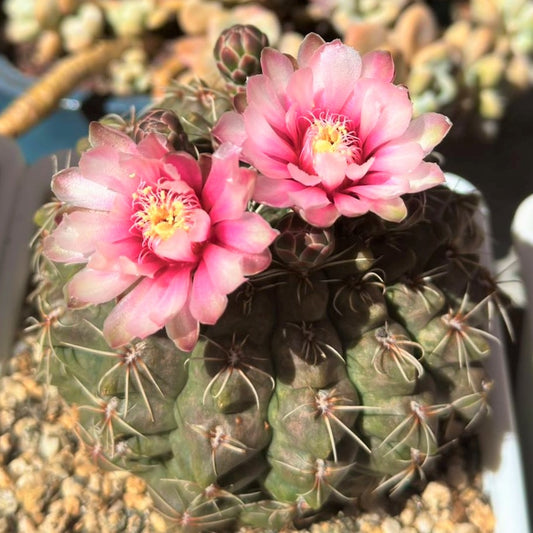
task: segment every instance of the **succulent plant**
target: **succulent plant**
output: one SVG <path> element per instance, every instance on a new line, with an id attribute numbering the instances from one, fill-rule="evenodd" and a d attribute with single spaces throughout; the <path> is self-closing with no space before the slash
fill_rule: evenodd
<path id="1" fill-rule="evenodd" d="M 66 401 L 77 406 L 79 435 L 101 467 L 127 469 L 148 481 L 157 507 L 182 531 L 226 531 L 245 525 L 272 531 L 349 506 L 368 493 L 396 493 L 424 482 L 426 472 L 453 441 L 474 431 L 487 410 L 492 383 L 483 366 L 493 339 L 486 326 L 496 301 L 489 274 L 479 261 L 483 233 L 477 222 L 478 196 L 457 194 L 443 185 L 442 170 L 424 159 L 450 128 L 445 117 L 429 113 L 412 120 L 407 91 L 391 83 L 391 56 L 377 53 L 360 56 L 352 48 L 311 35 L 304 39 L 297 60 L 268 47 L 262 54 L 263 73 L 248 78 L 245 103 L 218 119 L 207 113 L 195 90 L 177 96 L 177 117 L 169 109 L 154 110 L 134 126 L 93 123 L 79 165 L 56 173 L 51 187 L 58 198 L 39 212 L 41 227 L 35 246 L 36 299 L 40 313 L 43 363 Z M 185 144 L 180 125 L 188 101 L 210 126 Z M 264 97 L 278 91 L 270 109 Z M 196 152 L 183 151 L 199 140 Z"/>

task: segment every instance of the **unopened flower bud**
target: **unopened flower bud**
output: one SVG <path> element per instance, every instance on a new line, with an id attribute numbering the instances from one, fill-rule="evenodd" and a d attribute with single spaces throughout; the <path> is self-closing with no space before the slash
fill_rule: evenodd
<path id="1" fill-rule="evenodd" d="M 273 244 L 273 250 L 275 257 L 291 268 L 298 271 L 306 271 L 324 264 L 328 257 L 333 253 L 335 245 L 334 236 L 332 229 L 315 227 L 307 223 L 295 213 L 290 213 L 281 220 L 277 226 L 280 233 Z"/>
<path id="2" fill-rule="evenodd" d="M 194 153 L 193 149 L 182 126 L 178 116 L 169 109 L 154 109 L 142 117 L 135 125 L 133 136 L 134 140 L 138 142 L 144 138 L 147 134 L 156 133 L 164 135 L 167 139 L 170 146 L 176 150 L 186 151 Z"/>
<path id="3" fill-rule="evenodd" d="M 268 45 L 268 39 L 266 35 L 254 26 L 250 25 L 235 25 L 222 32 L 215 45 L 214 53 L 218 68 L 223 76 L 236 85 L 244 85 L 248 77 L 257 74 L 261 73 L 260 60 L 261 51 Z"/>

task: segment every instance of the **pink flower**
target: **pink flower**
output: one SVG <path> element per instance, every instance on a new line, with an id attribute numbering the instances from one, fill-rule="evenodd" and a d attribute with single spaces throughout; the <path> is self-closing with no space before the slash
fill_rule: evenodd
<path id="1" fill-rule="evenodd" d="M 56 229 L 45 240 L 45 255 L 53 261 L 69 263 L 87 263 L 68 283 L 69 303 L 74 306 L 103 303 L 118 297 L 118 302 L 104 322 L 104 335 L 112 347 L 121 346 L 136 337 L 143 338 L 166 326 L 167 333 L 181 349 L 189 351 L 195 346 L 199 332 L 199 323 L 214 324 L 226 308 L 227 295 L 245 281 L 245 277 L 262 271 L 271 263 L 268 247 L 277 234 L 262 217 L 246 211 L 255 184 L 256 172 L 239 167 L 239 150 L 235 145 L 224 144 L 211 156 L 201 156 L 199 162 L 185 152 L 171 152 L 158 134 L 147 135 L 137 146 L 128 136 L 94 122 L 90 129 L 91 149 L 83 154 L 77 167 L 68 168 L 55 175 L 51 186 L 57 197 L 66 204 L 67 210 Z"/>
<path id="2" fill-rule="evenodd" d="M 449 120 L 440 114 L 428 113 L 413 119 L 411 103 L 406 88 L 392 84 L 394 68 L 390 55 L 385 52 L 371 52 L 362 57 L 353 49 L 337 40 L 326 44 L 317 34 L 309 34 L 300 47 L 297 61 L 271 48 L 263 49 L 261 61 L 263 74 L 251 77 L 246 88 L 247 105 L 242 113 L 230 112 L 222 116 L 213 133 L 222 141 L 229 141 L 242 147 L 242 158 L 260 171 L 254 196 L 254 200 L 276 207 L 292 207 L 308 222 L 317 226 L 329 226 L 341 215 L 352 217 L 371 211 L 388 220 L 399 221 L 406 215 L 406 208 L 401 196 L 406 193 L 418 192 L 441 183 L 444 178 L 439 166 L 422 160 L 442 139 L 451 126 Z"/>

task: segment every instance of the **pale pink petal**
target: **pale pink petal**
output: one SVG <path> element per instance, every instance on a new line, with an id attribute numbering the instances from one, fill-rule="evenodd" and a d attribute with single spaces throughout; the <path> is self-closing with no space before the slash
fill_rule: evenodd
<path id="1" fill-rule="evenodd" d="M 199 260 L 192 250 L 192 243 L 186 231 L 182 229 L 177 229 L 172 236 L 164 240 L 162 239 L 155 239 L 152 244 L 153 252 L 161 258 L 172 261 L 178 261 L 195 264 Z"/>
<path id="2" fill-rule="evenodd" d="M 292 76 L 287 87 L 287 95 L 292 106 L 296 107 L 298 113 L 309 115 L 315 107 L 313 84 L 313 71 L 309 68 L 297 70 Z"/>
<path id="3" fill-rule="evenodd" d="M 287 207 L 292 205 L 289 195 L 293 192 L 298 191 L 303 189 L 303 185 L 293 180 L 271 179 L 263 175 L 259 174 L 257 178 L 256 186 L 254 192 L 254 200 L 260 203 L 275 207 Z"/>
<path id="4" fill-rule="evenodd" d="M 247 93 L 248 99 L 259 112 L 265 116 L 270 124 L 276 129 L 281 130 L 285 130 L 285 110 L 279 101 L 275 90 L 269 78 L 265 76 L 259 75 L 250 77 L 247 86 Z"/>
<path id="5" fill-rule="evenodd" d="M 126 275 L 120 272 L 114 272 L 95 270 L 88 268 L 84 268 L 72 277 L 67 286 L 69 306 L 74 307 L 85 304 L 98 304 L 106 302 L 118 296 L 134 283 L 138 279 L 136 276 Z"/>
<path id="6" fill-rule="evenodd" d="M 170 267 L 165 273 L 155 279 L 155 286 L 159 291 L 159 295 L 154 295 L 154 304 L 147 308 L 151 320 L 162 326 L 168 322 L 185 304 L 188 298 L 191 284 L 191 268 L 179 266 L 174 268 Z"/>
<path id="7" fill-rule="evenodd" d="M 320 207 L 314 207 L 303 209 L 295 207 L 296 212 L 305 220 L 312 225 L 319 227 L 328 227 L 334 224 L 340 215 L 339 212 L 334 204 L 330 203 L 331 204 Z"/>
<path id="8" fill-rule="evenodd" d="M 391 199 L 382 201 L 376 200 L 371 202 L 369 210 L 376 214 L 385 220 L 392 222 L 401 222 L 407 214 L 406 206 L 401 198 Z"/>
<path id="9" fill-rule="evenodd" d="M 135 155 L 125 154 L 120 154 L 120 164 L 131 180 L 135 180 L 136 182 L 151 185 L 156 185 L 163 174 L 163 163 L 159 160 L 149 159 Z"/>
<path id="10" fill-rule="evenodd" d="M 301 169 L 297 166 L 291 163 L 287 167 L 291 177 L 296 181 L 306 186 L 311 186 L 319 184 L 321 181 L 321 176 L 314 174 L 310 174 Z"/>
<path id="11" fill-rule="evenodd" d="M 378 148 L 374 153 L 374 162 L 371 167 L 371 171 L 378 171 L 387 172 L 395 174 L 400 174 L 403 172 L 408 172 L 417 167 L 422 160 L 424 156 L 422 149 L 419 144 L 415 142 L 408 143 L 394 142 L 385 144 Z"/>
<path id="12" fill-rule="evenodd" d="M 425 162 L 421 162 L 419 166 L 406 176 L 409 186 L 409 193 L 419 192 L 443 183 L 445 179 L 442 169 L 435 163 Z"/>
<path id="13" fill-rule="evenodd" d="M 248 161 L 259 171 L 272 178 L 281 178 L 279 179 L 291 178 L 287 167 L 287 161 L 278 160 L 275 155 L 271 157 L 264 153 L 259 142 L 257 144 L 253 138 L 249 137 L 243 145 L 243 160 Z"/>
<path id="14" fill-rule="evenodd" d="M 390 52 L 386 51 L 377 50 L 366 53 L 362 57 L 362 67 L 361 78 L 371 78 L 380 79 L 386 82 L 392 82 L 395 72 L 394 63 Z"/>
<path id="15" fill-rule="evenodd" d="M 187 185 L 193 189 L 198 196 L 200 194 L 203 182 L 202 176 L 197 161 L 189 154 L 185 152 L 175 152 L 164 155 L 163 162 L 167 165 L 169 165 L 176 169 L 179 179 L 184 181 Z"/>
<path id="16" fill-rule="evenodd" d="M 355 182 L 359 180 L 365 176 L 370 168 L 374 162 L 375 158 L 373 157 L 369 157 L 366 162 L 359 165 L 355 163 L 349 164 L 346 172 L 346 176 L 351 180 Z"/>
<path id="17" fill-rule="evenodd" d="M 87 179 L 82 175 L 77 167 L 71 167 L 57 173 L 52 180 L 52 189 L 55 195 L 61 200 L 79 207 L 90 209 L 103 210 L 111 211 L 117 193 Z"/>
<path id="18" fill-rule="evenodd" d="M 171 269 L 154 279 L 145 278 L 120 300 L 105 320 L 103 329 L 105 337 L 113 348 L 126 344 L 135 338 L 144 338 L 162 328 L 179 310 L 183 306 L 188 293 L 182 294 L 188 286 L 187 276 L 190 276 L 190 270 L 176 270 Z"/>
<path id="19" fill-rule="evenodd" d="M 190 310 L 193 317 L 203 324 L 215 324 L 222 314 L 226 307 L 227 303 L 227 298 L 225 294 L 218 292 L 209 275 L 205 264 L 201 262 L 194 274 L 190 304 Z"/>
<path id="20" fill-rule="evenodd" d="M 260 215 L 253 213 L 245 212 L 240 219 L 222 221 L 215 225 L 214 230 L 214 234 L 218 242 L 225 246 L 244 252 L 251 253 L 262 253 L 273 241 L 278 233 Z"/>
<path id="21" fill-rule="evenodd" d="M 262 73 L 271 79 L 275 90 L 278 95 L 282 94 L 285 90 L 291 75 L 294 71 L 294 67 L 293 64 L 289 58 L 280 52 L 270 47 L 267 47 L 262 50 L 261 57 L 261 63 Z"/>
<path id="22" fill-rule="evenodd" d="M 347 166 L 346 158 L 343 154 L 331 152 L 315 153 L 314 162 L 314 166 L 317 173 L 321 178 L 321 182 L 324 188 L 328 191 L 335 190 L 344 180 L 346 176 Z"/>
<path id="23" fill-rule="evenodd" d="M 223 247 L 212 244 L 208 244 L 205 248 L 202 255 L 202 260 L 206 267 L 209 278 L 212 282 L 216 292 L 223 294 L 229 294 L 244 282 L 245 280 L 242 270 L 240 254 L 237 252 L 233 252 Z"/>
<path id="24" fill-rule="evenodd" d="M 307 67 L 313 55 L 321 46 L 325 44 L 324 39 L 319 35 L 315 33 L 308 33 L 305 37 L 300 45 L 297 58 L 299 67 Z"/>
<path id="25" fill-rule="evenodd" d="M 244 113 L 246 128 L 247 133 L 251 142 L 266 155 L 275 155 L 276 158 L 287 162 L 297 163 L 297 157 L 294 147 L 274 129 L 272 127 L 265 116 L 254 107 L 249 106 Z"/>
<path id="26" fill-rule="evenodd" d="M 309 66 L 313 72 L 313 90 L 319 99 L 317 105 L 333 113 L 340 111 L 353 90 L 354 83 L 360 78 L 362 64 L 361 57 L 353 48 L 343 45 L 339 39 L 324 45 L 314 53 L 309 62 Z"/>
<path id="27" fill-rule="evenodd" d="M 242 259 L 242 267 L 244 275 L 249 276 L 259 273 L 265 270 L 271 264 L 272 258 L 269 249 L 266 249 L 264 252 L 256 254 L 243 254 Z"/>
<path id="28" fill-rule="evenodd" d="M 189 352 L 193 350 L 198 340 L 199 334 L 199 322 L 191 315 L 189 308 L 189 303 L 187 302 L 179 312 L 166 323 L 166 331 L 168 336 L 176 345 L 180 349 L 184 351 Z"/>
<path id="29" fill-rule="evenodd" d="M 367 199 L 374 200 L 387 199 L 387 200 L 395 198 L 405 193 L 409 192 L 409 187 L 405 180 L 401 179 L 396 180 L 391 178 L 387 182 L 374 185 L 370 184 L 360 183 L 352 187 L 347 188 L 346 191 L 352 192 Z"/>
<path id="30" fill-rule="evenodd" d="M 402 137 L 397 141 L 402 142 L 417 142 L 422 148 L 424 156 L 430 153 L 437 144 L 439 144 L 448 132 L 452 125 L 448 117 L 437 113 L 425 113 L 412 120 L 408 128 Z"/>
<path id="31" fill-rule="evenodd" d="M 298 206 L 304 209 L 312 208 L 320 208 L 328 205 L 331 203 L 323 189 L 316 187 L 307 187 L 289 193 L 289 198 L 293 206 Z"/>
<path id="32" fill-rule="evenodd" d="M 212 224 L 210 216 L 202 209 L 189 210 L 190 222 L 187 231 L 190 241 L 196 243 L 201 243 L 210 239 Z"/>
<path id="33" fill-rule="evenodd" d="M 238 146 L 242 146 L 247 137 L 243 117 L 242 115 L 233 111 L 230 111 L 223 114 L 215 125 L 212 131 L 214 137 L 223 142 L 229 142 Z"/>
<path id="34" fill-rule="evenodd" d="M 334 203 L 340 214 L 347 217 L 353 217 L 362 215 L 368 212 L 369 208 L 369 202 L 363 198 L 357 198 L 351 195 L 339 193 L 334 194 Z"/>
<path id="35" fill-rule="evenodd" d="M 169 144 L 167 138 L 162 134 L 151 133 L 147 135 L 141 140 L 137 146 L 139 153 L 148 158 L 161 159 L 169 152 Z"/>
<path id="36" fill-rule="evenodd" d="M 92 147 L 101 146 L 107 146 L 123 152 L 132 153 L 137 153 L 137 146 L 133 140 L 126 134 L 115 128 L 103 125 L 98 122 L 94 121 L 89 124 L 89 131 L 88 140 Z"/>
<path id="37" fill-rule="evenodd" d="M 239 167 L 237 153 L 224 151 L 224 147 L 231 150 L 231 146 L 223 145 L 213 154 L 211 171 L 205 185 L 202 196 L 202 204 L 208 212 L 213 224 L 221 220 L 239 218 L 246 209 L 253 192 L 256 178 L 256 174 L 254 170 Z"/>
<path id="38" fill-rule="evenodd" d="M 71 262 L 79 262 L 83 257 L 86 262 L 89 255 L 94 252 L 99 244 L 104 241 L 120 240 L 129 237 L 128 227 L 118 221 L 112 220 L 105 212 L 93 211 L 74 211 L 63 215 L 61 222 L 52 234 L 45 238 L 44 245 L 46 254 L 52 261 Z M 71 258 L 67 260 L 70 254 Z M 63 257 L 62 261 L 59 257 Z"/>
<path id="39" fill-rule="evenodd" d="M 130 195 L 135 191 L 138 186 L 138 180 L 131 177 L 127 171 L 120 166 L 119 153 L 116 149 L 110 146 L 101 145 L 83 153 L 79 162 L 79 169 L 81 174 L 87 179 L 104 186 L 109 189 L 126 195 Z"/>

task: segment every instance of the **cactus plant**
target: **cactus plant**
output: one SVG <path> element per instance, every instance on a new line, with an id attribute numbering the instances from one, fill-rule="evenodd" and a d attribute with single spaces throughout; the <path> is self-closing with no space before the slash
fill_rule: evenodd
<path id="1" fill-rule="evenodd" d="M 483 235 L 476 219 L 478 196 L 457 194 L 443 185 L 442 170 L 424 159 L 445 134 L 450 124 L 441 115 L 427 114 L 414 120 L 406 91 L 392 84 L 391 56 L 373 53 L 362 57 L 338 41 L 326 44 L 316 35 L 307 36 L 296 60 L 267 47 L 261 55 L 262 73 L 247 80 L 246 100 L 220 118 L 207 114 L 203 134 L 187 141 L 179 117 L 161 109 L 129 126 L 93 124 L 79 166 L 62 170 L 52 179 L 56 200 L 42 208 L 37 217 L 41 227 L 35 246 L 36 299 L 41 315 L 43 364 L 64 398 L 77 406 L 80 435 L 102 467 L 128 469 L 148 481 L 157 507 L 182 531 L 227 531 L 242 525 L 276 530 L 340 508 L 369 493 L 396 493 L 424 482 L 424 473 L 453 441 L 473 431 L 487 410 L 491 381 L 483 367 L 492 339 L 486 328 L 495 299 L 489 274 L 479 262 Z M 273 98 L 267 109 L 265 93 Z"/>

